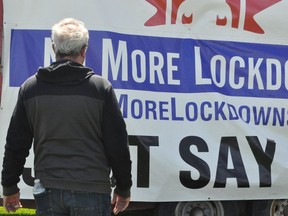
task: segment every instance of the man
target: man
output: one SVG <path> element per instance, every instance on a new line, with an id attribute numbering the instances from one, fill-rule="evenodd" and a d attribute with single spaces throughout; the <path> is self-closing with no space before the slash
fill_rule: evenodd
<path id="1" fill-rule="evenodd" d="M 89 39 L 88 31 L 82 22 L 71 18 L 67 18 L 54 25 L 52 31 L 53 49 L 56 55 L 56 62 L 47 67 L 41 68 L 21 86 L 17 103 L 8 130 L 3 163 L 2 177 L 3 195 L 3 205 L 8 212 L 15 212 L 21 205 L 18 184 L 26 160 L 33 141 L 34 155 L 34 166 L 35 176 L 44 186 L 45 192 L 38 194 L 34 194 L 37 214 L 46 216 L 55 215 L 80 215 L 85 216 L 100 215 L 106 216 L 111 215 L 111 200 L 110 167 L 116 180 L 116 187 L 114 191 L 112 202 L 114 206 L 113 211 L 116 215 L 127 208 L 130 198 L 130 189 L 132 184 L 131 175 L 131 163 L 127 137 L 126 127 L 120 111 L 114 91 L 110 83 L 94 73 L 91 69 L 83 66 Z"/>

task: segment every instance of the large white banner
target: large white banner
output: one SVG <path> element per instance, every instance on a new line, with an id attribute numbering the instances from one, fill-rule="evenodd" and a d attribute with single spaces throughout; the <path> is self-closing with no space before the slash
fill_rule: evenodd
<path id="1" fill-rule="evenodd" d="M 115 88 L 123 115 L 127 124 L 133 164 L 133 177 L 132 200 L 137 201 L 237 200 L 242 199 L 287 198 L 288 146 L 287 126 L 288 122 L 288 39 L 287 14 L 288 2 L 283 0 L 203 0 L 87 0 L 83 1 L 69 0 L 58 1 L 54 0 L 4 0 L 4 11 L 3 94 L 0 115 L 0 136 L 2 156 L 10 117 L 14 107 L 19 87 L 27 78 L 35 73 L 38 67 L 48 65 L 55 60 L 51 46 L 50 27 L 64 17 L 72 17 L 82 20 L 90 30 L 90 39 L 86 62 L 86 66 L 93 68 L 96 73 L 108 79 Z M 31 152 L 21 182 L 22 198 L 32 198 L 31 189 L 33 174 L 33 152 Z"/>

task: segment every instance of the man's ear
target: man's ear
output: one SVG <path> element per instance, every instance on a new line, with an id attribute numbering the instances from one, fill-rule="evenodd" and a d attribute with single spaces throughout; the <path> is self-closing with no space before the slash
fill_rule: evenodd
<path id="1" fill-rule="evenodd" d="M 52 44 L 52 48 L 55 54 L 55 46 L 53 42 Z"/>
<path id="2" fill-rule="evenodd" d="M 87 46 L 84 46 L 81 50 L 80 54 L 83 59 L 84 57 L 85 59 L 86 55 Z"/>

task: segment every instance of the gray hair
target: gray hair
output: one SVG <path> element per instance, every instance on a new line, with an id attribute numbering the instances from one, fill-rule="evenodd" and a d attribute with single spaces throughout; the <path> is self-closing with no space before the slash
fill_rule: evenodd
<path id="1" fill-rule="evenodd" d="M 66 18 L 55 24 L 52 28 L 52 34 L 51 36 L 56 56 L 62 58 L 66 56 L 74 56 L 72 57 L 78 56 L 83 48 L 88 46 L 89 35 L 88 31 L 85 27 L 84 23 L 80 21 L 73 18 Z"/>

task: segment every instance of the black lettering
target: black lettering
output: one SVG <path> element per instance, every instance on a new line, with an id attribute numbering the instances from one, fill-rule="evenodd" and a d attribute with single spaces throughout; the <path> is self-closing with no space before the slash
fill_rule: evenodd
<path id="1" fill-rule="evenodd" d="M 211 174 L 210 175 L 210 170 L 208 165 L 205 161 L 191 153 L 190 148 L 193 145 L 197 146 L 198 152 L 208 152 L 208 146 L 205 141 L 201 138 L 196 136 L 189 136 L 184 138 L 183 138 L 180 143 L 179 150 L 181 158 L 187 163 L 199 171 L 200 175 L 199 179 L 195 180 L 191 178 L 191 171 L 180 171 L 179 177 L 182 184 L 184 186 L 191 189 L 197 189 L 205 187 L 208 183 L 209 183 Z"/>
<path id="2" fill-rule="evenodd" d="M 145 188 L 149 188 L 150 170 L 150 146 L 159 146 L 159 138 L 156 136 L 129 136 L 129 145 L 138 147 L 137 152 L 138 156 L 137 165 L 137 187 Z"/>
<path id="3" fill-rule="evenodd" d="M 217 169 L 216 174 L 216 178 L 214 186 L 216 188 L 223 188 L 226 186 L 226 182 L 227 178 L 236 178 L 238 187 L 242 188 L 245 187 L 249 187 L 249 183 L 248 179 L 243 162 L 240 152 L 239 146 L 236 137 L 223 137 L 221 140 L 219 153 Z M 229 170 L 228 165 L 228 155 L 229 151 L 230 151 L 233 164 L 234 168 Z"/>
<path id="4" fill-rule="evenodd" d="M 271 185 L 271 164 L 272 164 L 275 153 L 276 145 L 275 141 L 267 139 L 267 145 L 266 143 L 265 153 L 263 150 L 260 143 L 258 138 L 255 136 L 247 136 L 246 138 L 257 162 L 259 170 L 260 186 L 261 187 L 270 187 Z"/>

